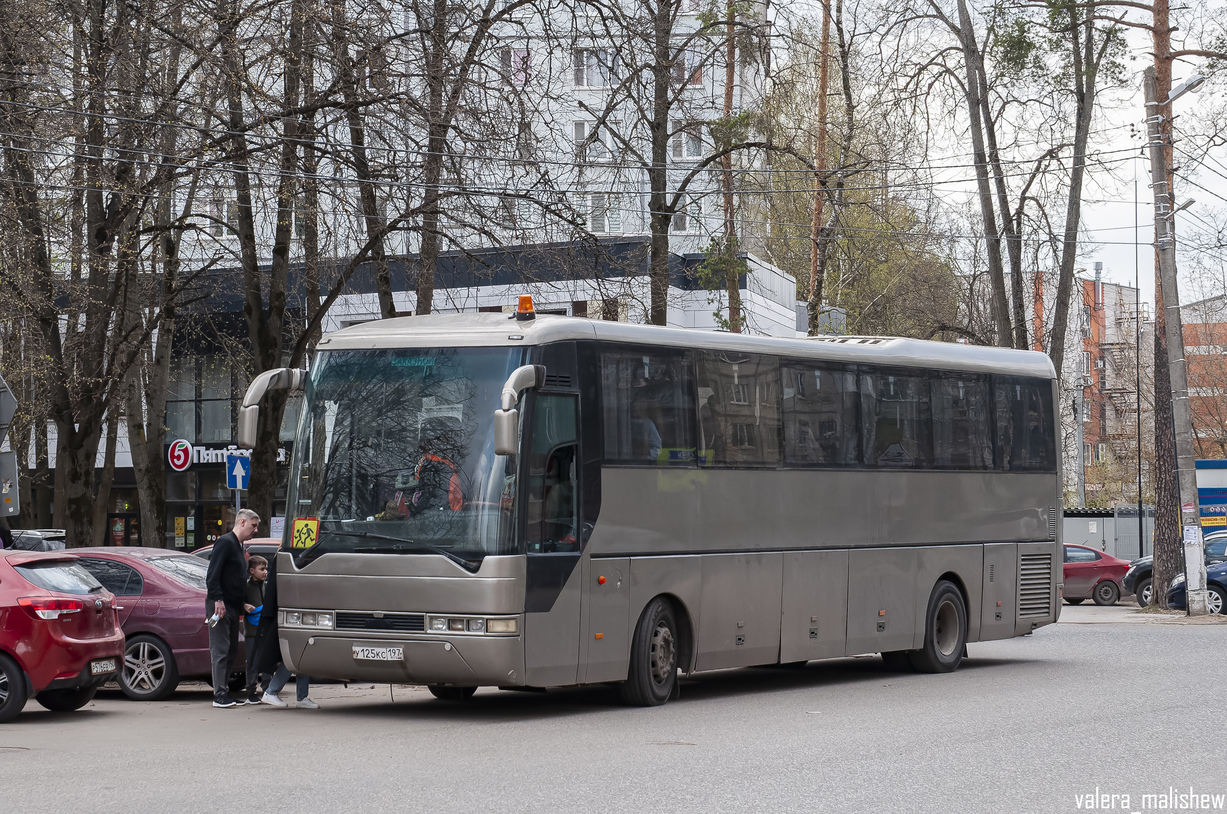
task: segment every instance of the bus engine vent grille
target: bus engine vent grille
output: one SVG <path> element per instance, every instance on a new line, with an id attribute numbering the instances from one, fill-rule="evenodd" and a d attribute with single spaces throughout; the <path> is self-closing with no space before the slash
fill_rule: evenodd
<path id="1" fill-rule="evenodd" d="M 336 616 L 336 630 L 412 632 L 424 632 L 424 618 L 423 614 L 387 613 L 377 615 L 373 613 L 347 612 L 337 611 Z"/>
<path id="2" fill-rule="evenodd" d="M 1056 507 L 1049 507 L 1047 512 L 1048 530 L 1048 539 L 1053 540 L 1057 540 L 1057 526 L 1059 514 L 1059 509 Z"/>
<path id="3" fill-rule="evenodd" d="M 1045 617 L 1051 614 L 1051 604 L 1052 554 L 1023 554 L 1020 558 L 1020 569 L 1018 614 L 1019 618 Z"/>

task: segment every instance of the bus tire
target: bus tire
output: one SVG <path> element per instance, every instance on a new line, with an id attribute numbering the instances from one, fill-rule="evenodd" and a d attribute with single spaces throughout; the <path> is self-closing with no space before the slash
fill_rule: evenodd
<path id="1" fill-rule="evenodd" d="M 962 661 L 967 638 L 967 614 L 962 594 L 954 584 L 946 580 L 941 580 L 935 586 L 931 594 L 925 617 L 925 638 L 921 649 L 909 652 L 912 666 L 919 672 L 936 673 L 953 672 Z"/>
<path id="2" fill-rule="evenodd" d="M 428 689 L 434 697 L 441 700 L 461 702 L 466 701 L 475 694 L 477 687 L 460 687 L 437 685 L 428 685 Z"/>
<path id="3" fill-rule="evenodd" d="M 677 680 L 679 636 L 676 619 L 671 603 L 658 596 L 643 611 L 635 630 L 630 653 L 627 680 L 620 685 L 621 699 L 630 706 L 656 706 L 665 703 L 673 693 Z"/>

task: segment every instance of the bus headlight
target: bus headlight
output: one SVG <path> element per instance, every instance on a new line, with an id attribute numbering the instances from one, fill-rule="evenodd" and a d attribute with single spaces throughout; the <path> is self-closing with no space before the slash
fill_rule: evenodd
<path id="1" fill-rule="evenodd" d="M 486 620 L 486 630 L 488 633 L 509 634 L 515 634 L 517 631 L 517 618 L 501 618 L 499 619 L 490 619 Z"/>
<path id="2" fill-rule="evenodd" d="M 513 635 L 518 632 L 518 622 L 516 617 L 491 618 L 477 617 L 460 617 L 428 616 L 426 624 L 426 630 L 433 633 L 451 633 Z"/>

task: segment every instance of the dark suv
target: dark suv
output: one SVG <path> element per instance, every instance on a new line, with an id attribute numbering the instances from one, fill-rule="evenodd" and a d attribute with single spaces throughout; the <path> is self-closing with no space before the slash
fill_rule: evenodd
<path id="1" fill-rule="evenodd" d="M 1122 587 L 1126 593 L 1131 592 L 1135 594 L 1139 606 L 1145 607 L 1151 603 L 1153 562 L 1153 556 L 1146 556 L 1131 561 L 1130 568 L 1122 580 Z M 1227 531 L 1217 531 L 1204 536 L 1204 546 L 1207 565 L 1219 562 L 1227 561 Z"/>

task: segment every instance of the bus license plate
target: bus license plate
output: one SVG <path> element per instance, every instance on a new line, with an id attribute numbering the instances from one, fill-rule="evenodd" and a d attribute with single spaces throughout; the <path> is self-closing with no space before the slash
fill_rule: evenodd
<path id="1" fill-rule="evenodd" d="M 355 644 L 353 647 L 353 659 L 358 660 L 399 661 L 403 660 L 403 647 L 378 647 L 364 646 Z"/>
<path id="2" fill-rule="evenodd" d="M 116 659 L 107 659 L 105 660 L 98 660 L 92 661 L 90 665 L 91 675 L 99 675 L 116 672 Z"/>

